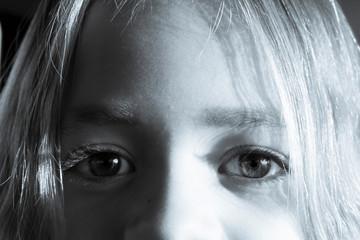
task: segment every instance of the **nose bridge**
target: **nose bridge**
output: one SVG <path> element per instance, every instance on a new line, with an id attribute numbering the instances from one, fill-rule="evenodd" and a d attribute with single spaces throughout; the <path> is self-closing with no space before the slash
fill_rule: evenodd
<path id="1" fill-rule="evenodd" d="M 163 179 L 165 181 L 164 188 L 162 192 L 161 207 L 155 211 L 150 209 L 142 214 L 125 234 L 125 239 L 171 239 L 175 240 L 200 239 L 226 239 L 226 238 L 217 215 L 217 200 L 214 180 L 216 173 L 202 160 L 197 158 L 187 145 L 182 146 L 172 147 L 168 153 L 168 170 Z"/>
<path id="2" fill-rule="evenodd" d="M 206 169 L 206 164 L 199 161 L 190 161 L 193 156 L 185 156 L 180 159 L 174 158 L 173 169 L 170 173 L 166 203 L 167 208 L 165 212 L 164 218 L 167 230 L 171 232 L 176 239 L 224 239 L 220 222 L 217 215 L 217 201 L 215 188 L 212 184 L 214 180 L 211 175 L 210 169 Z"/>
<path id="3" fill-rule="evenodd" d="M 166 209 L 163 222 L 167 225 L 166 229 L 172 233 L 175 239 L 225 239 L 222 229 L 217 210 L 216 181 L 216 173 L 206 162 L 196 157 L 192 151 L 181 151 L 181 147 L 170 153 L 171 165 L 169 176 L 169 182 L 167 188 Z"/>

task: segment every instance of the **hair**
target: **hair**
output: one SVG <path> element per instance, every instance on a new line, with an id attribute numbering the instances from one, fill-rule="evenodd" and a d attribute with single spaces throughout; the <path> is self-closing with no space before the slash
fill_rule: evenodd
<path id="1" fill-rule="evenodd" d="M 249 95 L 260 98 L 266 104 L 281 106 L 282 116 L 286 124 L 290 149 L 289 207 L 301 224 L 304 239 L 360 239 L 360 154 L 359 150 L 360 52 L 353 34 L 338 4 L 333 0 L 195 0 L 186 3 L 195 5 L 199 13 L 209 23 L 209 38 L 216 36 L 220 42 L 234 77 L 234 88 L 242 101 L 250 102 Z M 71 60 L 76 47 L 77 39 L 86 11 L 91 4 L 90 0 L 67 0 L 53 1 L 49 0 L 41 3 L 24 39 L 0 97 L 0 239 L 63 239 L 64 231 L 60 134 L 61 100 L 71 67 Z M 149 0 L 117 0 L 114 15 L 126 8 L 130 23 L 136 20 L 135 16 L 146 10 L 146 5 L 154 2 Z M 273 89 L 279 95 L 274 98 L 266 89 Z"/>

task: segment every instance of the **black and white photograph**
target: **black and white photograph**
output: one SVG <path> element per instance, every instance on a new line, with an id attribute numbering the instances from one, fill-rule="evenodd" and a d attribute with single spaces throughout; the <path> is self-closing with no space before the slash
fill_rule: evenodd
<path id="1" fill-rule="evenodd" d="M 360 0 L 0 0 L 0 240 L 360 240 Z"/>

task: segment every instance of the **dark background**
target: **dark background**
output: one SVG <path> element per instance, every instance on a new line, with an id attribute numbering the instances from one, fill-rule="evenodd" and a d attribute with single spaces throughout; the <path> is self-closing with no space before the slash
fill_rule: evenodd
<path id="1" fill-rule="evenodd" d="M 31 17 L 36 9 L 36 7 L 40 0 L 0 0 L 0 22 L 2 27 L 3 33 L 2 60 L 1 69 L 6 69 L 6 66 L 9 66 L 14 53 L 19 45 Z M 360 40 L 360 0 L 338 0 L 344 11 L 358 39 Z"/>

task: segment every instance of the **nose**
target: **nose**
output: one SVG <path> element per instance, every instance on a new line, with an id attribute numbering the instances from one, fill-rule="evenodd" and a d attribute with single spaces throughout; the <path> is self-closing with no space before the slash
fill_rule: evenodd
<path id="1" fill-rule="evenodd" d="M 163 202 L 158 209 L 154 210 L 150 206 L 127 226 L 124 235 L 125 240 L 142 239 L 191 240 L 213 240 L 217 240 L 226 239 L 218 213 L 219 202 L 218 197 L 216 174 L 204 161 L 200 160 L 193 156 L 185 156 L 181 154 L 181 158 L 174 161 L 170 161 L 168 175 L 162 180 L 166 182 L 164 191 L 164 198 Z"/>

